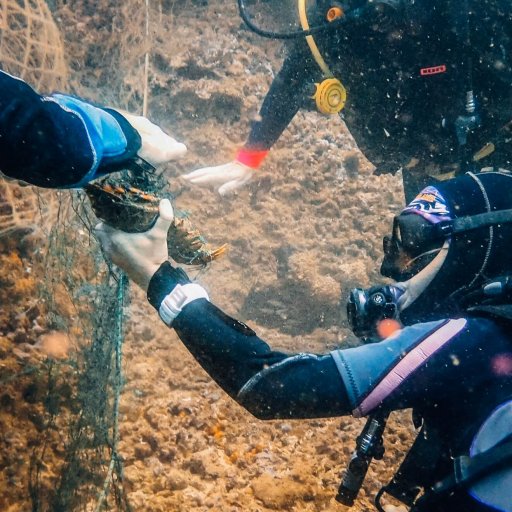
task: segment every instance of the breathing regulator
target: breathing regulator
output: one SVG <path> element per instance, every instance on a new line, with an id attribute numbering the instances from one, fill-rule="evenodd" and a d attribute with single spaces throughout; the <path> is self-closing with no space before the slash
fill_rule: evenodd
<path id="1" fill-rule="evenodd" d="M 316 84 L 314 93 L 312 97 L 315 101 L 318 111 L 324 114 L 338 114 L 344 108 L 347 97 L 346 90 L 339 78 L 335 77 L 323 57 L 314 38 L 314 34 L 326 32 L 340 26 L 340 22 L 344 21 L 345 10 L 342 4 L 334 1 L 325 6 L 318 6 L 322 12 L 320 25 L 311 27 L 308 14 L 307 0 L 293 0 L 287 7 L 287 2 L 280 3 L 278 10 L 267 16 L 273 18 L 272 29 L 266 19 L 262 21 L 261 10 L 255 11 L 254 2 L 250 4 L 249 0 L 238 0 L 239 8 L 242 19 L 251 30 L 261 36 L 274 39 L 290 39 L 305 38 L 314 59 L 324 75 L 324 80 Z M 277 28 L 274 23 L 277 18 Z M 282 19 L 282 26 L 278 20 Z M 265 8 L 269 7 L 266 2 Z"/>
<path id="2" fill-rule="evenodd" d="M 324 114 L 337 114 L 341 112 L 345 105 L 347 98 L 347 92 L 340 79 L 334 76 L 322 55 L 315 40 L 314 35 L 323 34 L 338 29 L 343 25 L 362 20 L 378 12 L 399 11 L 402 6 L 403 0 L 389 0 L 344 2 L 324 0 L 291 0 L 272 1 L 238 0 L 239 11 L 242 19 L 250 30 L 263 37 L 281 40 L 305 38 L 314 59 L 324 75 L 324 80 L 316 84 L 316 88 L 312 97 L 315 101 L 318 110 Z M 311 13 L 314 13 L 314 22 L 311 21 Z"/>
<path id="3" fill-rule="evenodd" d="M 351 290 L 347 303 L 347 317 L 351 329 L 356 336 L 363 339 L 372 338 L 377 338 L 379 324 L 384 320 L 394 320 L 398 322 L 399 318 L 399 311 L 398 302 L 400 297 L 403 293 L 403 289 L 396 286 L 388 285 L 383 286 L 377 286 L 367 289 L 356 288 Z"/>
<path id="4" fill-rule="evenodd" d="M 347 95 L 346 90 L 340 80 L 334 76 L 323 58 L 315 41 L 313 35 L 307 35 L 305 38 L 313 57 L 326 78 L 321 82 L 316 84 L 316 89 L 312 98 L 315 100 L 318 111 L 324 114 L 338 114 L 345 106 Z M 329 8 L 325 14 L 325 19 L 329 24 L 343 17 L 344 11 L 340 4 L 335 3 Z M 298 6 L 301 26 L 305 32 L 310 28 L 307 16 L 306 7 L 306 0 L 298 0 Z"/>

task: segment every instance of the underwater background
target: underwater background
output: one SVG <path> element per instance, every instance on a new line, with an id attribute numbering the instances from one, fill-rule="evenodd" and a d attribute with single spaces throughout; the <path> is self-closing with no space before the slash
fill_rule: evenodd
<path id="1" fill-rule="evenodd" d="M 350 418 L 261 422 L 252 417 L 220 390 L 156 316 L 141 291 L 131 286 L 121 301 L 88 228 L 95 223 L 80 193 L 39 191 L 0 179 L 0 510 L 7 512 L 61 510 L 201 511 L 236 512 L 344 510 L 333 498 L 364 421 Z M 320 353 L 357 343 L 346 326 L 345 302 L 349 289 L 379 281 L 382 236 L 404 201 L 400 175 L 372 176 L 372 168 L 357 149 L 340 119 L 301 111 L 272 150 L 255 181 L 228 200 L 179 179 L 186 171 L 231 160 L 244 139 L 284 55 L 281 43 L 262 39 L 243 28 L 234 0 L 65 1 L 5 0 L 0 1 L 0 64 L 21 75 L 41 92 L 61 90 L 138 113 L 147 108 L 147 116 L 189 147 L 187 157 L 165 169 L 176 207 L 187 213 L 213 247 L 228 243 L 229 253 L 196 274 L 212 298 L 225 312 L 244 321 L 276 349 Z M 406 411 L 390 415 L 384 460 L 373 462 L 354 512 L 371 510 L 371 496 L 390 478 L 412 440 L 410 413 Z M 117 344 L 115 320 L 122 317 L 122 346 Z M 39 55 L 34 63 L 25 57 Z"/>

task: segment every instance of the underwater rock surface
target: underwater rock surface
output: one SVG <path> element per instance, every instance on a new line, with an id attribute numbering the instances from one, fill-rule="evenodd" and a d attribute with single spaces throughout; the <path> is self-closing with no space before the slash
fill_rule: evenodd
<path id="1" fill-rule="evenodd" d="M 227 242 L 231 250 L 199 278 L 217 305 L 245 322 L 277 349 L 323 353 L 343 344 L 352 345 L 357 342 L 346 328 L 344 302 L 350 288 L 377 282 L 382 238 L 403 202 L 400 176 L 373 176 L 371 167 L 356 149 L 340 118 L 328 118 L 314 112 L 300 112 L 268 157 L 255 181 L 232 198 L 222 200 L 215 192 L 190 186 L 178 177 L 188 170 L 229 161 L 242 143 L 282 57 L 281 45 L 265 41 L 242 29 L 234 1 L 223 0 L 203 2 L 163 2 L 160 15 L 153 13 L 149 102 L 149 116 L 190 148 L 185 159 L 167 169 L 179 208 L 189 213 L 214 246 Z M 120 406 L 120 446 L 128 501 L 136 512 L 204 511 L 243 512 L 342 510 L 333 499 L 363 422 L 350 418 L 303 421 L 257 421 L 222 393 L 147 304 L 143 293 L 132 288 L 123 364 L 125 383 Z M 29 499 L 27 485 L 31 447 L 42 441 L 38 430 L 43 398 L 27 376 L 22 383 L 6 382 L 0 395 L 0 510 L 12 512 L 27 510 Z M 111 69 L 97 42 L 105 35 L 107 18 L 87 12 L 86 3 L 74 2 L 74 11 L 64 4 L 57 8 L 56 18 L 65 38 L 73 84 L 80 84 L 80 92 L 96 100 L 133 104 L 139 99 L 125 69 Z M 45 268 L 39 265 L 40 274 L 27 273 L 27 263 L 14 251 L 2 255 L 0 331 L 3 377 L 23 367 L 24 358 L 39 362 L 46 357 L 39 349 L 49 342 L 44 316 L 29 299 Z M 393 414 L 389 422 L 384 461 L 374 461 L 354 512 L 368 511 L 378 487 L 389 480 L 412 438 L 409 413 Z M 123 84 L 115 98 L 109 80 Z M 101 12 L 116 8 L 102 1 Z M 51 445 L 60 446 L 56 432 Z M 63 311 L 67 302 L 60 296 Z"/>

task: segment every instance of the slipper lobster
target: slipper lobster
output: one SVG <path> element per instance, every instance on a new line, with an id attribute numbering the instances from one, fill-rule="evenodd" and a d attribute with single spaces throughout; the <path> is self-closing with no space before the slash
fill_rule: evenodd
<path id="1" fill-rule="evenodd" d="M 131 233 L 148 231 L 154 224 L 158 216 L 160 198 L 152 194 L 131 186 L 110 183 L 106 181 L 99 183 L 89 183 L 84 188 L 96 216 L 106 223 L 117 229 Z M 176 212 L 168 233 L 167 238 L 168 251 L 171 258 L 178 263 L 196 266 L 205 266 L 226 253 L 227 249 L 227 243 L 213 250 L 199 231 L 192 224 L 187 215 L 181 212 Z"/>

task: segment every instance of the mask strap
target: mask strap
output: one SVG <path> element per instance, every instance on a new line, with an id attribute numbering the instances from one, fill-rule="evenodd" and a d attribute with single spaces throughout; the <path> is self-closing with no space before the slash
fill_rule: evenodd
<path id="1" fill-rule="evenodd" d="M 412 304 L 416 300 L 432 281 L 443 265 L 448 253 L 449 241 L 445 241 L 443 247 L 439 250 L 439 254 L 421 271 L 410 279 L 402 283 L 397 283 L 396 286 L 404 289 L 404 293 L 400 298 L 398 302 L 398 307 L 401 312 Z"/>

